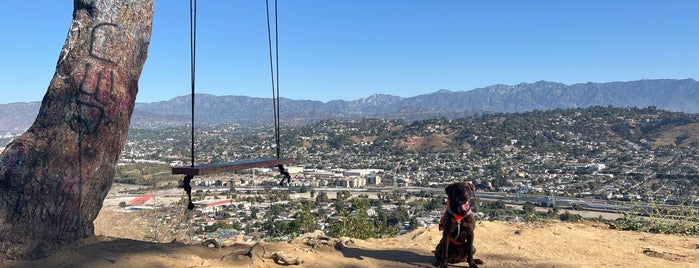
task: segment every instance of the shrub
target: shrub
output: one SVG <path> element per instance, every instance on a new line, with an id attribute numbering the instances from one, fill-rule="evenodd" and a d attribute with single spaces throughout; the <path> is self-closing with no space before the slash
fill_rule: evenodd
<path id="1" fill-rule="evenodd" d="M 561 221 L 570 222 L 576 222 L 582 220 L 582 216 L 577 214 L 575 214 L 571 213 L 567 211 L 561 214 L 560 214 L 559 218 Z"/>

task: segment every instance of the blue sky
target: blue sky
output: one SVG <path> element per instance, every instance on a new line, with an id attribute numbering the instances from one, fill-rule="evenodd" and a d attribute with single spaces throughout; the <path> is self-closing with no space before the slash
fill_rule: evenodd
<path id="1" fill-rule="evenodd" d="M 580 1 L 546 0 L 519 1 L 415 0 L 280 0 L 280 93 L 285 98 L 327 101 L 336 99 L 353 100 L 379 93 L 410 97 L 443 89 L 461 91 L 497 84 L 511 85 L 545 80 L 565 83 L 604 82 L 662 78 L 699 78 L 699 1 L 593 0 Z M 198 2 L 197 77 L 197 92 L 219 95 L 240 95 L 271 98 L 271 92 L 264 0 L 202 0 Z M 3 61 L 0 65 L 0 103 L 40 101 L 47 89 L 70 24 L 73 5 L 71 0 L 34 0 L 29 4 L 22 1 L 4 1 L 0 23 L 4 26 L 0 41 Z M 189 94 L 189 0 L 156 0 L 153 31 L 147 59 L 140 81 L 137 102 L 154 102 Z"/>

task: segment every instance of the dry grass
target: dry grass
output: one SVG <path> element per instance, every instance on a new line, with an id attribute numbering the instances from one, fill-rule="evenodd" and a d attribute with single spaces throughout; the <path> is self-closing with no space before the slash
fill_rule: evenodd
<path id="1" fill-rule="evenodd" d="M 656 136 L 654 138 L 654 142 L 652 145 L 654 149 L 658 147 L 669 146 L 689 146 L 693 142 L 699 142 L 699 122 L 690 124 L 674 127 L 667 130 L 661 132 Z M 676 143 L 680 141 L 679 145 Z"/>
<path id="2" fill-rule="evenodd" d="M 414 136 L 407 139 L 399 142 L 398 145 L 408 150 L 415 151 L 440 152 L 450 151 L 450 147 L 453 142 L 451 138 L 444 134 L 440 133 L 437 133 L 432 135 L 422 137 Z"/>

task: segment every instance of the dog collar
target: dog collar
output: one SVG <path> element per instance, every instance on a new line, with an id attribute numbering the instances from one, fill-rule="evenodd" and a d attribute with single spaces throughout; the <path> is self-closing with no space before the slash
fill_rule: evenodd
<path id="1" fill-rule="evenodd" d="M 457 222 L 457 233 L 455 237 L 459 237 L 461 230 L 461 222 L 463 218 L 472 214 L 473 214 L 472 209 L 471 211 L 470 206 L 465 216 L 460 215 L 456 213 L 451 209 L 449 200 L 448 202 L 447 200 L 446 208 L 446 212 L 452 215 Z M 454 237 L 449 236 L 450 241 L 454 242 L 455 244 L 459 244 Z"/>
<path id="2" fill-rule="evenodd" d="M 463 216 L 456 213 L 451 209 L 449 200 L 447 200 L 446 209 L 446 211 L 450 214 L 459 222 L 466 216 L 473 214 L 472 210 L 469 206 L 469 209 L 466 214 L 466 215 Z"/>
<path id="3" fill-rule="evenodd" d="M 472 214 L 473 214 L 472 210 L 470 208 L 467 212 L 466 215 L 463 216 L 456 213 L 448 206 L 447 207 L 447 212 L 452 215 L 455 219 L 456 221 L 460 222 L 463 218 Z"/>

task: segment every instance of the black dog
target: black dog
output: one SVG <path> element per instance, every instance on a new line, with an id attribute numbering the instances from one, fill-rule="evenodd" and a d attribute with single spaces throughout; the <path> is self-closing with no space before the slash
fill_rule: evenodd
<path id="1" fill-rule="evenodd" d="M 455 182 L 444 188 L 448 197 L 446 210 L 440 221 L 440 230 L 443 231 L 442 238 L 435 250 L 435 256 L 437 260 L 437 265 L 441 267 L 446 267 L 448 263 L 457 263 L 465 261 L 469 264 L 469 268 L 476 268 L 478 264 L 484 263 L 479 259 L 474 259 L 473 255 L 477 252 L 473 244 L 474 240 L 475 218 L 472 211 L 470 202 L 476 187 L 470 182 Z"/>

